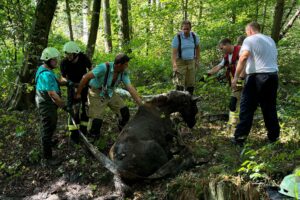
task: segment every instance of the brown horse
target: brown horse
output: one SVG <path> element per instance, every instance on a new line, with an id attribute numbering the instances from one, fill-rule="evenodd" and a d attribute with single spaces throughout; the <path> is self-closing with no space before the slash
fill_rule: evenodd
<path id="1" fill-rule="evenodd" d="M 186 92 L 172 91 L 167 94 L 158 95 L 139 108 L 136 114 L 123 129 L 110 151 L 110 157 L 119 170 L 119 174 L 122 178 L 129 179 L 143 178 L 158 177 L 168 174 L 166 165 L 172 168 L 172 159 L 171 146 L 174 144 L 173 139 L 177 134 L 172 125 L 170 114 L 176 112 L 180 113 L 185 123 L 191 128 L 195 125 L 196 121 L 195 117 L 198 111 L 196 104 L 197 99 L 194 98 Z M 164 166 L 164 170 L 159 172 L 159 169 Z"/>

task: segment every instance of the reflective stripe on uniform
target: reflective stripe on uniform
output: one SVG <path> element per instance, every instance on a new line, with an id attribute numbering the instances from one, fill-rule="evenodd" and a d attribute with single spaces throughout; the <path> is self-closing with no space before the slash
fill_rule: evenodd
<path id="1" fill-rule="evenodd" d="M 81 121 L 80 124 L 82 126 L 86 126 L 87 127 L 88 126 L 88 122 L 86 121 Z"/>
<path id="2" fill-rule="evenodd" d="M 229 114 L 229 118 L 228 123 L 230 125 L 237 124 L 239 117 L 239 112 L 231 112 L 230 110 Z"/>
<path id="3" fill-rule="evenodd" d="M 78 130 L 78 125 L 74 126 L 76 125 L 68 125 L 68 130 L 70 131 L 74 130 Z"/>

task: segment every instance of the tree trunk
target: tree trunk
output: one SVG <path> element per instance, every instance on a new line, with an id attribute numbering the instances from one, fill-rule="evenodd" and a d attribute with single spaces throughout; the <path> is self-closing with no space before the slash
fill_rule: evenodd
<path id="1" fill-rule="evenodd" d="M 284 0 L 277 0 L 274 14 L 273 21 L 272 31 L 271 36 L 276 43 L 279 41 L 279 37 L 281 29 L 282 28 L 281 25 L 282 20 L 284 11 Z"/>
<path id="2" fill-rule="evenodd" d="M 148 0 L 148 14 L 146 24 L 147 22 L 146 29 L 146 56 L 148 56 L 149 43 L 150 39 L 149 37 L 150 35 L 150 20 L 151 6 L 152 6 L 151 4 L 151 0 Z"/>
<path id="3" fill-rule="evenodd" d="M 259 9 L 259 0 L 256 0 L 256 10 L 255 17 L 255 21 L 258 21 Z"/>
<path id="4" fill-rule="evenodd" d="M 287 13 L 282 21 L 281 27 L 283 27 L 285 23 L 286 23 L 290 16 L 293 10 L 297 4 L 297 0 L 293 0 L 291 4 Z"/>
<path id="5" fill-rule="evenodd" d="M 128 13 L 129 27 L 129 36 L 131 41 L 133 34 L 133 27 L 129 25 L 132 24 L 133 24 L 132 16 L 131 11 L 131 5 L 130 0 L 128 2 Z"/>
<path id="6" fill-rule="evenodd" d="M 6 105 L 11 109 L 15 109 L 22 110 L 27 108 L 34 103 L 34 92 L 32 89 L 34 82 L 34 75 L 37 68 L 39 59 L 44 48 L 47 46 L 49 33 L 51 26 L 51 24 L 57 4 L 57 0 L 47 1 L 49 0 L 41 0 L 37 2 L 34 19 L 33 25 L 28 41 L 27 46 L 24 57 L 23 66 L 20 70 L 15 82 L 16 87 L 8 99 Z"/>
<path id="7" fill-rule="evenodd" d="M 94 0 L 93 7 L 93 11 L 91 23 L 89 37 L 88 36 L 87 52 L 86 52 L 89 58 L 92 59 L 94 51 L 97 38 L 98 29 L 99 25 L 99 20 L 101 5 L 101 0 Z"/>
<path id="8" fill-rule="evenodd" d="M 281 33 L 280 32 L 279 40 L 283 38 L 288 31 L 292 26 L 297 18 L 300 17 L 300 8 L 298 8 L 298 9 L 294 15 L 290 20 L 287 25 L 286 25 Z"/>
<path id="9" fill-rule="evenodd" d="M 188 16 L 187 12 L 188 0 L 182 0 L 181 4 L 182 4 L 183 19 L 183 20 L 187 20 Z"/>
<path id="10" fill-rule="evenodd" d="M 69 0 L 64 1 L 66 2 L 66 12 L 68 20 L 68 25 L 69 29 L 70 39 L 72 41 L 74 41 L 73 32 L 72 27 L 71 14 L 69 3 Z"/>
<path id="11" fill-rule="evenodd" d="M 82 37 L 85 44 L 87 44 L 88 40 L 88 18 L 89 8 L 89 4 L 88 0 L 82 0 L 82 17 L 83 15 L 82 20 Z"/>
<path id="12" fill-rule="evenodd" d="M 111 25 L 110 8 L 110 4 L 109 0 L 103 0 L 103 12 L 104 30 L 104 38 L 105 48 L 105 52 L 108 53 L 112 52 L 112 40 Z"/>
<path id="13" fill-rule="evenodd" d="M 184 17 L 186 21 L 188 18 L 188 0 L 185 0 L 185 14 Z"/>
<path id="14" fill-rule="evenodd" d="M 231 23 L 234 24 L 236 23 L 236 16 L 237 10 L 236 12 L 236 7 L 233 7 L 231 10 Z"/>
<path id="15" fill-rule="evenodd" d="M 119 32 L 120 42 L 119 44 L 121 49 L 126 53 L 131 52 L 130 47 L 129 49 L 130 37 L 130 32 L 128 14 L 128 1 L 126 0 L 118 0 L 118 15 L 120 23 L 120 28 Z"/>
<path id="16" fill-rule="evenodd" d="M 263 16 L 263 20 L 261 28 L 261 32 L 264 33 L 264 30 L 267 13 L 268 1 L 269 0 L 265 0 L 264 3 Z"/>
<path id="17" fill-rule="evenodd" d="M 199 4 L 199 11 L 198 18 L 201 22 L 202 21 L 203 9 L 203 1 L 201 0 L 199 2 L 200 6 Z"/>

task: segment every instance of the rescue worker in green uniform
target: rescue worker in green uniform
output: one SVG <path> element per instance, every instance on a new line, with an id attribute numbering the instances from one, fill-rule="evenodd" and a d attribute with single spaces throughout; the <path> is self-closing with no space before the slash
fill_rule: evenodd
<path id="1" fill-rule="evenodd" d="M 72 112 L 72 116 L 69 113 L 68 126 L 68 130 L 71 134 L 71 138 L 75 143 L 79 143 L 79 139 L 78 126 L 80 129 L 84 134 L 87 132 L 88 119 L 87 112 L 86 106 L 87 108 L 87 101 L 88 87 L 83 88 L 81 95 L 81 100 L 76 100 L 74 99 L 76 91 L 80 81 L 85 73 L 86 74 L 88 70 L 91 70 L 92 64 L 90 60 L 86 54 L 82 53 L 80 48 L 74 41 L 70 41 L 65 44 L 63 48 L 63 52 L 65 53 L 65 57 L 60 64 L 60 68 L 62 76 L 62 81 L 67 83 L 68 90 L 67 103 L 68 110 Z M 76 124 L 75 126 L 70 118 L 73 117 Z"/>
<path id="2" fill-rule="evenodd" d="M 41 60 L 43 60 L 43 64 L 39 67 L 36 73 L 35 79 L 36 85 L 36 92 L 35 99 L 38 111 L 40 117 L 41 127 L 41 139 L 43 156 L 46 160 L 46 163 L 50 165 L 56 165 L 58 160 L 53 158 L 52 151 L 52 137 L 55 131 L 57 123 L 57 107 L 64 108 L 65 104 L 60 95 L 61 95 L 59 84 L 58 80 L 52 70 L 56 68 L 58 64 L 59 55 L 60 55 L 58 50 L 52 47 L 48 47 L 43 50 L 41 57 Z"/>

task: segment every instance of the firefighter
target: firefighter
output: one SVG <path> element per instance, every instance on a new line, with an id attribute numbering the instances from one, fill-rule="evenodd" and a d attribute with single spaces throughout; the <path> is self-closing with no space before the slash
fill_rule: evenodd
<path id="1" fill-rule="evenodd" d="M 223 52 L 224 56 L 221 62 L 206 73 L 209 75 L 209 76 L 216 73 L 222 69 L 222 68 L 226 67 L 226 78 L 229 84 L 230 87 L 231 85 L 231 81 L 234 76 L 239 57 L 240 45 L 234 45 L 232 44 L 230 39 L 226 38 L 223 38 L 219 43 L 219 49 Z M 241 94 L 243 86 L 244 78 L 244 73 L 242 73 L 239 78 L 238 83 L 236 88 L 231 90 L 231 94 L 229 106 L 229 113 L 228 128 L 229 132 L 233 132 L 238 122 L 239 116 L 239 107 Z"/>
<path id="2" fill-rule="evenodd" d="M 82 89 L 81 96 L 81 100 L 74 100 L 75 93 L 80 81 L 84 74 L 86 74 L 88 70 L 91 70 L 92 64 L 90 60 L 86 54 L 82 53 L 78 45 L 74 41 L 70 41 L 65 44 L 63 48 L 63 52 L 65 53 L 65 57 L 62 61 L 60 65 L 61 72 L 63 79 L 63 81 L 67 82 L 67 89 L 68 97 L 67 104 L 68 110 L 72 111 L 72 116 L 69 113 L 68 126 L 68 130 L 71 134 L 71 138 L 75 143 L 79 143 L 79 139 L 78 126 L 80 129 L 84 134 L 87 132 L 88 119 L 87 112 L 87 98 L 88 88 L 86 87 Z M 71 117 L 73 117 L 76 124 L 75 126 L 72 122 Z"/>
<path id="3" fill-rule="evenodd" d="M 35 99 L 38 110 L 39 115 L 41 124 L 41 139 L 43 156 L 46 160 L 46 164 L 55 165 L 59 163 L 59 161 L 53 158 L 52 151 L 52 137 L 55 131 L 57 123 L 57 107 L 64 108 L 65 104 L 60 95 L 61 94 L 58 80 L 52 70 L 57 67 L 58 63 L 59 55 L 60 55 L 58 50 L 52 47 L 48 47 L 43 50 L 41 57 L 41 60 L 43 60 L 43 64 L 39 67 L 36 73 L 35 79 L 36 85 L 36 92 Z"/>

